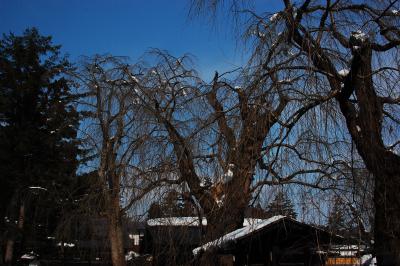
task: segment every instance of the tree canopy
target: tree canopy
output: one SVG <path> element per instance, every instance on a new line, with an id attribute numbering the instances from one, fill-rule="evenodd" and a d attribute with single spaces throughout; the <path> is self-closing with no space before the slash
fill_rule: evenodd
<path id="1" fill-rule="evenodd" d="M 1 196 L 1 217 L 8 217 L 12 221 L 17 220 L 19 207 L 27 204 L 25 219 L 33 219 L 32 213 L 35 208 L 41 212 L 50 212 L 54 215 L 55 206 L 63 201 L 68 203 L 73 186 L 76 182 L 76 172 L 78 167 L 79 145 L 77 138 L 77 132 L 79 125 L 79 115 L 74 104 L 75 95 L 71 91 L 69 82 L 63 73 L 73 68 L 67 58 L 60 55 L 60 46 L 52 44 L 51 37 L 42 36 L 35 27 L 26 30 L 21 37 L 13 34 L 4 35 L 0 42 L 0 148 Z M 35 206 L 29 205 L 29 196 L 47 194 Z M 6 225 L 9 231 L 16 226 Z M 44 199 L 48 200 L 47 205 L 42 205 Z M 48 218 L 37 217 L 42 222 Z M 47 230 L 54 230 L 54 225 Z M 35 221 L 29 220 L 32 225 Z M 24 231 L 22 227 L 17 230 Z"/>

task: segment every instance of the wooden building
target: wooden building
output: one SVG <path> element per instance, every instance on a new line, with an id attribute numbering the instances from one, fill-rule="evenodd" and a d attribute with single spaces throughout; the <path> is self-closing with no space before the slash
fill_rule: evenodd
<path id="1" fill-rule="evenodd" d="M 229 233 L 215 240 L 205 244 L 193 250 L 193 253 L 196 257 L 199 265 L 211 264 L 212 265 L 269 265 L 273 266 L 278 265 L 311 265 L 309 266 L 325 265 L 328 252 L 332 243 L 340 243 L 343 239 L 339 236 L 333 235 L 317 227 L 300 222 L 285 216 L 275 216 L 253 225 L 249 225 Z"/>
<path id="2" fill-rule="evenodd" d="M 165 217 L 161 218 L 148 219 L 147 223 L 147 227 L 145 239 L 145 253 L 151 254 L 152 256 L 153 265 L 192 265 L 195 259 L 193 255 L 192 250 L 200 245 L 204 238 L 204 231 L 207 221 L 204 217 L 200 223 L 198 217 Z M 260 219 L 250 218 L 245 218 L 243 225 L 246 226 L 256 224 L 264 220 Z"/>

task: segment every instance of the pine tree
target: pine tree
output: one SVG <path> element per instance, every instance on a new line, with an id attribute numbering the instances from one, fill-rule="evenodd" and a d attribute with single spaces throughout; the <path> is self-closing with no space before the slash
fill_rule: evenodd
<path id="1" fill-rule="evenodd" d="M 335 197 L 334 202 L 333 200 L 333 205 L 329 213 L 328 220 L 328 229 L 331 231 L 335 233 L 339 233 L 343 231 L 346 227 L 344 207 L 342 202 L 339 197 Z"/>
<path id="2" fill-rule="evenodd" d="M 291 201 L 285 192 L 279 191 L 276 195 L 272 202 L 267 206 L 267 213 L 269 217 L 270 217 L 278 215 L 282 215 L 290 217 L 296 220 L 297 214 L 294 209 L 294 207 Z"/>
<path id="3" fill-rule="evenodd" d="M 38 214 L 39 206 L 28 206 L 27 198 L 35 197 L 52 200 L 48 211 L 52 212 L 57 204 L 68 199 L 70 184 L 74 184 L 78 165 L 79 145 L 77 138 L 77 129 L 79 125 L 79 115 L 72 103 L 75 97 L 71 92 L 68 81 L 62 73 L 73 68 L 66 58 L 60 56 L 60 46 L 53 45 L 50 37 L 41 36 L 36 28 L 25 30 L 22 36 L 17 36 L 13 34 L 4 35 L 0 42 L 0 170 L 1 218 L 7 216 L 7 220 L 15 220 L 18 215 L 18 208 L 24 210 L 24 219 L 28 220 L 33 217 L 28 215 Z M 46 220 L 42 215 L 36 216 L 39 225 L 43 226 L 42 222 Z M 0 228 L 4 233 L 6 224 L 1 220 Z M 7 235 L 8 239 L 15 238 L 15 233 Z M 28 225 L 35 227 L 32 219 Z"/>
<path id="4" fill-rule="evenodd" d="M 175 217 L 192 216 L 196 216 L 196 212 L 191 202 L 184 198 L 183 194 L 182 194 L 175 190 L 170 190 L 166 195 L 164 199 L 162 200 L 161 205 L 156 205 L 160 206 L 161 216 L 168 217 L 172 217 L 177 216 Z M 152 204 L 153 210 L 151 210 L 152 216 L 155 212 L 155 208 Z M 150 214 L 150 209 L 149 212 Z"/>

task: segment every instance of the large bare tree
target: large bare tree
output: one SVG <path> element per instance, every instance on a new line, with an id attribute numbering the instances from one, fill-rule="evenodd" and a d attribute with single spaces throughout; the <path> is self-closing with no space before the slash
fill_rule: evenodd
<path id="1" fill-rule="evenodd" d="M 161 51 L 155 51 L 159 62 L 142 81 L 141 87 L 146 91 L 141 99 L 159 123 L 160 129 L 165 131 L 166 150 L 170 151 L 170 162 L 176 166 L 176 175 L 181 183 L 186 184 L 188 188 L 187 199 L 200 208 L 199 215 L 207 218 L 207 238 L 212 238 L 242 226 L 246 208 L 250 205 L 255 193 L 265 185 L 297 184 L 326 189 L 334 185 L 330 177 L 339 169 L 328 164 L 321 165 L 318 160 L 313 159 L 314 153 L 301 153 L 295 147 L 300 138 L 295 137 L 303 128 L 296 128 L 296 124 L 309 111 L 333 97 L 335 93 L 311 97 L 307 92 L 302 90 L 301 84 L 305 80 L 300 76 L 291 75 L 292 60 L 281 57 L 282 49 L 271 50 L 270 58 L 248 68 L 222 74 L 216 73 L 210 84 L 200 80 L 185 57 L 177 58 Z M 291 167 L 282 167 L 280 154 L 284 153 L 280 149 L 285 150 L 286 155 L 299 162 Z M 289 86 L 299 86 L 298 90 L 288 91 Z"/>
<path id="2" fill-rule="evenodd" d="M 335 94 L 334 103 L 324 110 L 331 120 L 337 120 L 336 124 L 327 123 L 319 117 L 321 134 L 326 129 L 337 133 L 343 127 L 347 129 L 348 139 L 354 142 L 355 148 L 374 178 L 375 232 L 375 250 L 379 265 L 400 265 L 400 223 L 398 222 L 400 214 L 400 202 L 397 192 L 400 186 L 399 173 L 400 159 L 398 155 L 399 133 L 399 90 L 398 85 L 399 77 L 398 50 L 400 42 L 399 21 L 399 6 L 398 1 L 317 1 L 310 0 L 298 1 L 282 0 L 282 10 L 275 13 L 267 10 L 251 9 L 244 5 L 244 1 L 193 1 L 194 10 L 210 8 L 216 10 L 221 4 L 230 7 L 237 14 L 241 14 L 251 22 L 245 30 L 249 35 L 257 35 L 248 39 L 255 40 L 254 57 L 267 58 L 272 46 L 265 45 L 273 38 L 279 43 L 279 38 L 285 40 L 279 44 L 286 46 L 286 58 L 297 57 L 299 65 L 294 71 L 303 73 L 314 79 L 314 83 L 304 83 L 310 90 L 314 90 L 316 94 L 324 94 L 328 91 Z M 278 36 L 271 36 L 270 32 L 277 32 Z M 334 115 L 338 112 L 342 117 Z M 340 123 L 344 117 L 343 126 Z M 335 137 L 333 132 L 330 136 Z"/>
<path id="3" fill-rule="evenodd" d="M 398 11 L 395 2 L 383 1 L 372 1 L 367 4 L 352 3 L 348 1 L 305 1 L 296 7 L 289 1 L 284 1 L 285 9 L 281 14 L 285 22 L 287 30 L 287 38 L 297 49 L 301 50 L 320 74 L 324 75 L 332 91 L 340 92 L 335 98 L 345 119 L 348 130 L 359 154 L 363 159 L 367 168 L 375 177 L 375 190 L 374 194 L 375 212 L 375 249 L 379 265 L 400 265 L 400 259 L 400 202 L 397 192 L 400 187 L 400 157 L 393 150 L 399 142 L 399 127 L 398 108 L 399 101 L 397 84 L 399 80 L 397 51 L 400 43 Z"/>
<path id="4" fill-rule="evenodd" d="M 99 208 L 100 214 L 107 218 L 112 262 L 115 266 L 126 265 L 123 242 L 122 219 L 124 215 L 150 192 L 165 182 L 174 183 L 174 179 L 157 170 L 161 167 L 160 160 L 153 156 L 153 142 L 157 141 L 154 133 L 156 128 L 148 118 L 139 98 L 141 94 L 138 89 L 140 83 L 139 79 L 143 75 L 140 65 L 127 65 L 127 59 L 111 56 L 95 56 L 84 61 L 78 72 L 74 75 L 81 88 L 81 95 L 84 100 L 80 104 L 87 118 L 82 123 L 82 137 L 86 140 L 86 144 L 91 151 L 91 160 L 88 167 L 96 169 L 99 179 L 91 185 L 95 195 L 88 195 L 99 199 L 101 206 Z"/>

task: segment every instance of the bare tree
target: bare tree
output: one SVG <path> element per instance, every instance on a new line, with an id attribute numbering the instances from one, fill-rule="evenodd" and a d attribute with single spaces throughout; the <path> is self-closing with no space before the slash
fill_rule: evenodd
<path id="1" fill-rule="evenodd" d="M 340 92 L 335 98 L 345 119 L 347 127 L 358 152 L 363 159 L 368 169 L 375 177 L 375 191 L 374 195 L 375 209 L 375 247 L 379 265 L 400 265 L 400 245 L 399 241 L 400 225 L 398 221 L 400 213 L 400 203 L 397 193 L 400 185 L 399 174 L 400 159 L 393 149 L 398 143 L 398 91 L 395 84 L 399 81 L 397 60 L 391 61 L 397 54 L 397 48 L 400 43 L 397 11 L 395 7 L 395 2 L 386 2 L 378 1 L 365 4 L 358 4 L 341 1 L 328 1 L 324 3 L 305 1 L 297 8 L 289 1 L 285 1 L 285 10 L 281 13 L 287 29 L 287 37 L 297 48 L 303 52 L 310 62 L 326 79 L 332 91 Z M 312 19 L 318 13 L 319 20 Z M 393 145 L 387 141 L 394 141 Z"/>
<path id="2" fill-rule="evenodd" d="M 299 184 L 324 189 L 331 188 L 335 182 L 330 178 L 338 169 L 329 164 L 321 165 L 318 160 L 312 160 L 313 153 L 302 154 L 295 149 L 295 144 L 290 137 L 292 131 L 297 133 L 295 125 L 310 110 L 332 98 L 334 94 L 319 95 L 313 98 L 301 89 L 291 92 L 287 90 L 289 86 L 301 85 L 302 76 L 291 76 L 291 60 L 278 62 L 283 49 L 271 51 L 270 59 L 257 66 L 222 74 L 216 73 L 210 85 L 201 81 L 187 62 L 188 57 L 176 58 L 161 51 L 155 51 L 160 61 L 142 81 L 141 88 L 152 88 L 152 93 L 142 94 L 148 112 L 155 116 L 159 125 L 165 132 L 166 150 L 171 151 L 169 160 L 176 165 L 176 175 L 181 183 L 185 183 L 188 188 L 187 199 L 200 208 L 199 215 L 207 218 L 207 238 L 212 238 L 242 226 L 246 208 L 250 205 L 255 193 L 265 185 Z M 280 147 L 301 163 L 292 168 L 282 168 Z"/>
<path id="3" fill-rule="evenodd" d="M 176 58 L 163 51 L 153 50 L 152 67 L 142 63 L 131 66 L 114 57 L 96 58 L 81 71 L 80 80 L 88 90 L 86 105 L 91 114 L 88 125 L 88 136 L 98 155 L 96 161 L 107 214 L 110 221 L 110 237 L 114 264 L 120 266 L 122 253 L 119 222 L 123 211 L 129 208 L 149 191 L 165 184 L 178 184 L 187 188 L 181 196 L 196 208 L 199 216 L 207 218 L 206 238 L 210 239 L 242 226 L 246 208 L 265 185 L 283 185 L 292 184 L 325 190 L 336 187 L 336 177 L 342 173 L 342 160 L 324 162 L 323 157 L 329 155 L 325 150 L 330 143 L 320 143 L 310 138 L 316 134 L 300 124 L 314 110 L 334 97 L 336 93 L 317 94 L 303 83 L 310 82 L 309 77 L 297 69 L 298 57 L 288 58 L 284 56 L 287 51 L 285 46 L 271 42 L 268 56 L 259 61 L 255 56 L 246 68 L 222 74 L 216 73 L 210 84 L 202 81 L 191 66 L 189 56 Z M 121 207 L 121 187 L 137 188 L 129 200 L 125 207 Z M 124 177 L 137 183 L 124 182 Z"/>
<path id="4" fill-rule="evenodd" d="M 399 178 L 399 158 L 398 154 L 399 134 L 399 92 L 397 84 L 399 80 L 398 49 L 400 43 L 399 26 L 399 7 L 397 1 L 370 1 L 363 3 L 348 1 L 297 1 L 283 0 L 284 9 L 276 13 L 263 13 L 258 10 L 249 10 L 244 7 L 242 1 L 215 1 L 194 1 L 196 8 L 216 8 L 220 5 L 230 6 L 238 14 L 243 14 L 251 20 L 245 35 L 255 44 L 253 58 L 261 58 L 268 59 L 273 46 L 268 45 L 273 38 L 278 46 L 286 48 L 286 58 L 297 57 L 297 66 L 292 70 L 308 76 L 313 83 L 302 83 L 319 96 L 329 92 L 335 95 L 333 103 L 323 111 L 329 119 L 320 119 L 324 116 L 316 117 L 321 126 L 316 135 L 322 134 L 327 129 L 333 132 L 341 131 L 343 126 L 348 130 L 340 135 L 353 141 L 357 151 L 363 160 L 366 167 L 374 176 L 375 234 L 375 249 L 379 265 L 400 265 L 399 237 L 400 229 L 399 217 L 400 213 L 400 202 L 397 193 L 400 185 Z M 337 111 L 344 116 L 336 116 Z M 278 35 L 270 35 L 271 31 Z M 336 133 L 332 133 L 331 137 L 335 137 Z"/>
<path id="5" fill-rule="evenodd" d="M 160 161 L 155 158 L 152 153 L 153 145 L 149 142 L 153 135 L 155 128 L 147 117 L 145 110 L 140 103 L 140 93 L 138 89 L 142 70 L 138 65 L 130 65 L 126 63 L 127 59 L 110 56 L 97 56 L 85 61 L 79 71 L 75 76 L 81 88 L 81 92 L 85 99 L 80 103 L 87 116 L 82 123 L 84 128 L 82 132 L 88 146 L 92 151 L 91 167 L 96 168 L 98 175 L 98 181 L 91 185 L 104 207 L 100 207 L 100 213 L 107 217 L 111 252 L 112 265 L 125 265 L 125 258 L 123 242 L 122 219 L 126 212 L 131 208 L 148 193 L 164 182 L 174 178 L 166 177 L 153 169 L 158 169 Z"/>

